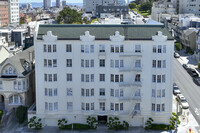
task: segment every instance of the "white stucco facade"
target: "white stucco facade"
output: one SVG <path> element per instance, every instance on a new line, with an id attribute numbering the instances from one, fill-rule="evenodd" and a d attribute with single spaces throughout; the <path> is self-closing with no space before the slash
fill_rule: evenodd
<path id="1" fill-rule="evenodd" d="M 28 118 L 35 116 L 42 118 L 43 126 L 57 126 L 58 119 L 64 118 L 68 119 L 68 123 L 86 123 L 86 118 L 89 116 L 93 116 L 98 118 L 98 116 L 117 116 L 122 121 L 124 120 L 129 122 L 130 126 L 144 126 L 144 125 L 149 117 L 153 118 L 155 123 L 163 123 L 168 124 L 172 113 L 172 107 L 173 61 L 174 40 L 167 40 L 167 36 L 162 35 L 162 32 L 158 32 L 158 35 L 152 36 L 152 40 L 127 40 L 117 31 L 110 36 L 110 40 L 95 40 L 95 36 L 90 35 L 86 30 L 85 34 L 81 35 L 79 40 L 57 40 L 57 36 L 52 34 L 49 30 L 48 34 L 43 36 L 43 40 L 35 40 L 34 45 L 35 45 L 36 95 L 36 113 L 29 113 Z"/>
<path id="2" fill-rule="evenodd" d="M 19 0 L 9 0 L 9 10 L 10 16 L 9 21 L 10 19 L 10 24 L 19 24 L 20 19 L 19 18 Z"/>

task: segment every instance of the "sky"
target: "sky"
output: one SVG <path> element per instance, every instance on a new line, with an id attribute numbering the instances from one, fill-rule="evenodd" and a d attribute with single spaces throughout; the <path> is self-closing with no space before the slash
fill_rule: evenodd
<path id="1" fill-rule="evenodd" d="M 19 0 L 19 3 L 24 3 L 37 2 L 43 2 L 43 0 Z M 82 0 L 66 0 L 68 4 L 69 3 L 82 3 L 84 1 Z M 57 0 L 52 0 L 52 2 L 55 2 Z M 61 0 L 61 1 L 62 1 L 63 0 Z"/>

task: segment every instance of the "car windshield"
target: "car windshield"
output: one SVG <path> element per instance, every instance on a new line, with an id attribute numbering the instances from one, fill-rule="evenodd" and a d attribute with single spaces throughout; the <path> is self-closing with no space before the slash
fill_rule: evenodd
<path id="1" fill-rule="evenodd" d="M 178 87 L 174 87 L 174 90 L 179 90 L 179 88 Z"/>
<path id="2" fill-rule="evenodd" d="M 181 101 L 182 103 L 186 103 L 188 102 L 184 99 L 182 99 Z"/>

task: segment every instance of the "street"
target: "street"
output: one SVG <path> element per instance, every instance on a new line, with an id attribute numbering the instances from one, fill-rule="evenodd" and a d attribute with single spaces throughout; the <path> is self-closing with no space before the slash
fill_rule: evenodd
<path id="1" fill-rule="evenodd" d="M 182 66 L 177 60 L 178 59 L 174 59 L 174 81 L 178 86 L 180 88 L 181 92 L 185 97 L 187 100 L 189 104 L 190 108 L 189 108 L 199 125 L 200 123 L 200 87 L 198 86 L 194 83 L 192 78 Z"/>

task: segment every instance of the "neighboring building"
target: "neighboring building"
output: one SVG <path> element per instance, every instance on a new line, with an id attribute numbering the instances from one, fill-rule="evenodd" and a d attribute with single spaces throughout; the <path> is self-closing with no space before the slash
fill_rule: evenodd
<path id="1" fill-rule="evenodd" d="M 10 52 L 7 50 L 5 46 L 1 45 L 0 46 L 0 64 L 6 59 L 10 56 Z"/>
<path id="2" fill-rule="evenodd" d="M 194 52 L 194 56 L 195 60 L 200 61 L 200 29 L 199 32 L 197 34 L 196 47 L 196 51 Z"/>
<path id="3" fill-rule="evenodd" d="M 102 18 L 102 16 L 108 15 L 106 16 L 113 15 L 115 17 L 120 17 L 120 19 L 122 14 L 125 19 L 128 14 L 128 6 L 106 6 L 98 5 L 100 6 L 96 6 L 96 17 L 98 18 Z"/>
<path id="4" fill-rule="evenodd" d="M 52 7 L 52 0 L 43 0 L 43 3 L 44 9 L 48 9 L 48 8 Z"/>
<path id="5" fill-rule="evenodd" d="M 124 0 L 117 0 L 117 5 L 120 6 L 125 6 L 126 5 L 126 1 Z"/>
<path id="6" fill-rule="evenodd" d="M 169 0 L 161 0 L 163 1 L 155 2 L 154 1 L 152 8 L 151 19 L 152 19 L 159 22 L 161 21 L 161 18 L 163 14 L 169 14 L 171 15 L 176 14 L 176 10 L 173 6 L 173 3 L 169 2 L 167 1 Z"/>
<path id="7" fill-rule="evenodd" d="M 61 6 L 60 0 L 56 0 L 56 7 L 58 8 L 62 7 Z"/>
<path id="8" fill-rule="evenodd" d="M 19 0 L 9 0 L 9 13 L 10 17 L 9 15 L 10 19 L 9 17 L 10 23 L 11 24 L 19 24 L 20 19 L 19 16 Z"/>
<path id="9" fill-rule="evenodd" d="M 23 48 L 25 44 L 25 38 L 28 31 L 27 29 L 13 29 L 11 35 L 11 41 L 14 42 L 16 47 L 22 46 Z"/>
<path id="10" fill-rule="evenodd" d="M 8 0 L 0 0 L 0 27 L 3 26 L 5 26 L 9 24 L 9 7 Z"/>
<path id="11" fill-rule="evenodd" d="M 28 107 L 32 104 L 34 100 L 35 86 L 33 60 L 34 55 L 33 52 L 33 47 L 32 47 L 28 49 L 7 59 L 0 64 L 0 108 L 9 111 L 13 108 L 15 108 L 21 105 L 28 106 Z"/>
<path id="12" fill-rule="evenodd" d="M 86 117 L 91 116 L 96 117 L 98 121 L 108 121 L 109 117 L 117 116 L 121 121 L 125 120 L 132 126 L 144 126 L 149 117 L 153 118 L 155 123 L 169 124 L 172 113 L 173 64 L 174 39 L 164 25 L 40 25 L 39 29 L 34 38 L 36 73 L 36 106 L 29 109 L 28 119 L 34 116 L 42 119 L 43 125 L 52 126 L 57 126 L 58 119 L 66 118 L 69 123 L 86 123 Z"/>
<path id="13" fill-rule="evenodd" d="M 64 0 L 62 1 L 62 5 L 64 8 L 67 4 L 66 5 L 66 0 Z"/>

